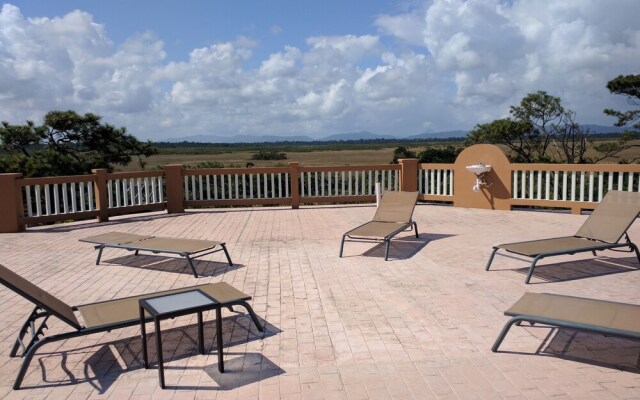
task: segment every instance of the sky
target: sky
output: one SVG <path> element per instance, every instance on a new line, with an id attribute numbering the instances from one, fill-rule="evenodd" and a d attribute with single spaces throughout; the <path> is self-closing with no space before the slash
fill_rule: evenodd
<path id="1" fill-rule="evenodd" d="M 367 131 L 379 134 L 403 136 L 422 133 L 474 128 L 477 124 L 508 116 L 509 106 L 517 104 L 526 94 L 541 90 L 560 97 L 564 106 L 576 112 L 579 123 L 613 125 L 614 119 L 603 114 L 603 108 L 630 109 L 624 98 L 610 94 L 605 84 L 620 74 L 640 74 L 640 0 L 573 0 L 551 1 L 525 0 L 334 0 L 312 1 L 288 0 L 195 0 L 184 2 L 161 0 L 15 0 L 0 7 L 0 120 L 19 125 L 29 119 L 39 123 L 49 110 L 70 110 L 101 115 L 106 123 L 123 127 L 140 139 L 158 141 L 196 135 L 302 135 L 321 137 L 336 133 Z"/>

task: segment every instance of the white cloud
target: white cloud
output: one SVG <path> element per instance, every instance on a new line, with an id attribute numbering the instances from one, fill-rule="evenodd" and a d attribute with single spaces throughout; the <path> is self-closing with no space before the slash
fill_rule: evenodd
<path id="1" fill-rule="evenodd" d="M 548 2 L 486 0 L 429 0 L 402 14 L 378 16 L 373 22 L 379 31 L 364 35 L 318 36 L 306 38 L 306 47 L 287 46 L 257 61 L 253 51 L 261 44 L 255 39 L 241 36 L 230 42 L 217 42 L 191 51 L 186 61 L 175 62 L 165 53 L 163 39 L 148 31 L 119 44 L 112 43 L 103 26 L 89 14 L 77 10 L 59 18 L 25 18 L 17 7 L 5 3 L 0 12 L 0 119 L 18 123 L 26 119 L 40 120 L 48 110 L 68 108 L 100 114 L 110 123 L 128 126 L 131 132 L 143 138 L 159 139 L 195 134 L 299 134 L 318 135 L 363 129 L 386 134 L 409 134 L 423 131 L 467 128 L 502 116 L 527 93 L 541 89 L 562 97 L 564 105 L 578 112 L 578 119 L 585 122 L 612 123 L 602 112 L 604 107 L 625 108 L 624 101 L 607 93 L 606 82 L 619 74 L 638 73 L 637 62 L 640 58 L 640 28 L 636 22 L 640 4 L 637 0 L 619 0 L 614 8 L 607 0 Z"/>

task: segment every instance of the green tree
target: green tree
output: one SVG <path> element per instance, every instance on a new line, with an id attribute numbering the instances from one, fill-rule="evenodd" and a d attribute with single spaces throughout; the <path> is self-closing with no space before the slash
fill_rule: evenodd
<path id="1" fill-rule="evenodd" d="M 607 83 L 607 87 L 611 93 L 626 96 L 628 104 L 635 106 L 640 106 L 640 75 L 620 75 Z M 603 113 L 618 118 L 618 121 L 614 124 L 617 126 L 626 126 L 638 121 L 635 125 L 631 126 L 636 130 L 640 129 L 640 109 L 625 111 L 618 111 L 611 109 L 605 109 Z"/>
<path id="2" fill-rule="evenodd" d="M 411 158 L 417 158 L 417 156 L 415 152 L 408 149 L 404 146 L 399 146 L 394 150 L 393 155 L 393 159 L 391 163 L 394 164 L 398 164 L 398 160 L 400 159 Z"/>
<path id="3" fill-rule="evenodd" d="M 3 121 L 0 127 L 0 146 L 8 154 L 0 159 L 0 170 L 8 172 L 21 172 L 26 176 L 47 176 L 85 174 L 94 168 L 105 168 L 112 171 L 114 165 L 126 165 L 136 156 L 142 169 L 145 164 L 143 158 L 157 153 L 157 149 L 148 142 L 141 142 L 127 132 L 125 127 L 118 128 L 101 122 L 101 117 L 91 113 L 81 115 L 73 111 L 51 111 L 45 115 L 42 125 L 37 126 L 31 121 L 27 121 L 25 125 L 13 125 Z"/>
<path id="4" fill-rule="evenodd" d="M 457 157 L 463 149 L 462 147 L 455 147 L 451 145 L 443 146 L 426 146 L 424 150 L 419 153 L 418 156 L 419 162 L 424 163 L 454 163 Z"/>
<path id="5" fill-rule="evenodd" d="M 592 145 L 588 131 L 575 122 L 575 113 L 564 108 L 559 97 L 552 96 L 543 90 L 526 95 L 521 101 L 519 105 L 510 107 L 511 118 L 499 119 L 486 124 L 478 124 L 468 135 L 466 144 L 483 143 L 489 143 L 502 144 L 510 149 L 512 160 L 518 162 L 550 162 L 583 163 L 590 161 L 585 157 L 586 152 Z"/>

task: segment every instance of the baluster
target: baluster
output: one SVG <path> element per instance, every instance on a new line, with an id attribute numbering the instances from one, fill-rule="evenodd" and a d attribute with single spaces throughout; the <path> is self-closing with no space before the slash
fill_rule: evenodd
<path id="1" fill-rule="evenodd" d="M 571 201 L 575 201 L 576 185 L 577 176 L 576 171 L 572 171 L 571 178 Z"/>
<path id="2" fill-rule="evenodd" d="M 568 171 L 563 171 L 563 183 L 562 196 L 562 200 L 565 201 L 567 200 L 568 184 L 568 178 L 569 174 Z"/>
<path id="3" fill-rule="evenodd" d="M 130 200 L 130 205 L 134 206 L 136 202 L 135 199 L 135 189 L 134 178 L 131 178 L 129 181 L 129 188 Z"/>
<path id="4" fill-rule="evenodd" d="M 545 176 L 545 199 L 548 200 L 551 198 L 550 195 L 550 186 L 551 182 L 550 171 L 546 171 Z"/>
<path id="5" fill-rule="evenodd" d="M 593 172 L 589 172 L 589 184 L 587 189 L 588 191 L 588 200 L 589 202 L 593 202 L 593 193 L 595 186 L 594 178 L 594 174 Z"/>
<path id="6" fill-rule="evenodd" d="M 79 186 L 78 184 L 80 195 L 80 211 L 83 212 L 84 212 L 86 208 L 85 189 L 85 183 L 83 182 L 79 182 Z"/>
<path id="7" fill-rule="evenodd" d="M 291 197 L 289 195 L 289 176 L 288 172 L 284 174 L 284 178 L 285 184 L 284 186 L 285 190 L 285 197 L 287 198 Z"/>
<path id="8" fill-rule="evenodd" d="M 225 178 L 224 180 L 225 175 L 220 175 L 221 183 L 221 199 L 225 199 Z"/>
<path id="9" fill-rule="evenodd" d="M 78 193 L 76 190 L 76 184 L 75 182 L 71 182 L 71 211 L 73 212 L 77 212 L 78 210 L 78 206 L 76 203 L 76 198 Z"/>
<path id="10" fill-rule="evenodd" d="M 240 198 L 239 185 L 239 178 L 238 174 L 235 174 L 235 199 L 239 199 Z"/>
<path id="11" fill-rule="evenodd" d="M 198 177 L 198 186 L 199 190 L 198 191 L 199 195 L 199 199 L 197 200 L 204 200 L 204 192 L 203 177 L 204 176 L 200 175 Z"/>
<path id="12" fill-rule="evenodd" d="M 164 190 L 163 177 L 158 177 L 158 189 L 159 201 L 160 203 L 164 202 Z"/>
<path id="13" fill-rule="evenodd" d="M 354 171 L 354 194 L 356 197 L 359 193 L 359 175 L 357 171 Z"/>
<path id="14" fill-rule="evenodd" d="M 321 192 L 321 196 L 324 196 L 325 194 L 325 173 L 323 170 L 320 175 L 321 176 L 320 181 Z M 316 178 L 317 180 L 317 176 L 316 174 Z"/>
<path id="15" fill-rule="evenodd" d="M 584 171 L 581 171 L 580 174 L 580 196 L 579 198 L 581 202 L 584 201 L 585 182 L 585 175 Z"/>
<path id="16" fill-rule="evenodd" d="M 33 217 L 33 212 L 31 198 L 31 189 L 30 185 L 27 185 L 23 188 L 25 188 L 26 199 L 27 209 L 27 216 L 31 217 L 32 215 Z"/>
<path id="17" fill-rule="evenodd" d="M 622 191 L 624 190 L 623 185 L 623 180 L 624 172 L 619 172 L 618 175 L 618 182 L 617 189 L 618 191 Z"/>
<path id="18" fill-rule="evenodd" d="M 156 191 L 159 190 L 158 187 L 161 189 L 161 186 L 160 186 L 155 183 L 157 182 L 155 177 L 151 177 L 150 179 L 151 187 L 151 200 L 153 204 L 157 203 L 157 195 Z M 159 176 L 158 179 L 161 179 Z"/>
<path id="19" fill-rule="evenodd" d="M 608 175 L 608 191 L 609 191 L 613 190 L 614 172 L 609 172 Z"/>
<path id="20" fill-rule="evenodd" d="M 41 185 L 35 185 L 36 208 L 36 216 L 40 216 L 42 215 L 42 211 L 41 200 L 42 202 L 41 195 Z"/>
<path id="21" fill-rule="evenodd" d="M 211 190 L 210 175 L 206 175 L 206 179 L 205 180 L 206 184 L 206 188 L 207 200 L 211 200 Z"/>
<path id="22" fill-rule="evenodd" d="M 361 171 L 361 194 L 364 195 L 366 194 L 366 171 Z"/>
<path id="23" fill-rule="evenodd" d="M 50 199 L 49 184 L 45 184 L 44 186 L 45 198 L 45 205 L 46 215 L 51 215 L 51 208 Z"/>
<path id="24" fill-rule="evenodd" d="M 512 171 L 513 181 L 513 189 L 512 198 L 517 199 L 519 198 L 519 191 L 518 193 L 519 185 L 518 187 L 519 179 L 519 171 L 515 170 Z"/>
<path id="25" fill-rule="evenodd" d="M 249 182 L 249 198 L 251 199 L 255 198 L 253 196 L 253 174 L 248 174 Z M 244 183 L 244 179 L 243 177 L 243 181 Z M 258 190 L 259 192 L 259 187 Z M 257 175 L 259 175 L 258 173 Z"/>
<path id="26" fill-rule="evenodd" d="M 214 175 L 212 176 L 213 180 L 214 198 L 216 200 L 218 200 L 218 192 L 217 175 Z"/>
<path id="27" fill-rule="evenodd" d="M 598 202 L 600 202 L 601 201 L 603 197 L 604 187 L 604 172 L 602 171 L 600 171 L 598 177 Z"/>
<path id="28" fill-rule="evenodd" d="M 59 214 L 59 185 L 57 184 L 53 184 L 54 203 L 53 206 L 53 214 Z"/>
<path id="29" fill-rule="evenodd" d="M 85 185 L 87 186 L 88 198 L 88 209 L 89 211 L 93 211 L 94 209 L 94 202 L 93 187 L 93 183 L 91 182 L 89 182 Z"/>

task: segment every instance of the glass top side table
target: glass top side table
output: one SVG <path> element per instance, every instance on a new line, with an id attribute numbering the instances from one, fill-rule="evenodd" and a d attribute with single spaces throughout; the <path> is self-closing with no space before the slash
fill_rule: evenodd
<path id="1" fill-rule="evenodd" d="M 203 322 L 202 313 L 212 309 L 216 309 L 216 327 L 218 362 L 218 368 L 221 373 L 224 372 L 223 357 L 222 331 L 221 324 L 221 307 L 218 301 L 201 290 L 197 289 L 185 292 L 163 295 L 139 300 L 140 313 L 141 333 L 143 344 L 143 356 L 145 368 L 149 368 L 146 338 L 145 315 L 145 311 L 152 317 L 155 327 L 158 366 L 160 386 L 165 388 L 160 321 L 166 319 L 196 313 L 198 317 L 198 342 L 200 354 L 204 354 L 203 328 Z"/>

